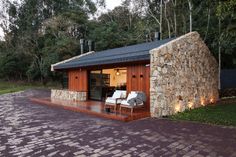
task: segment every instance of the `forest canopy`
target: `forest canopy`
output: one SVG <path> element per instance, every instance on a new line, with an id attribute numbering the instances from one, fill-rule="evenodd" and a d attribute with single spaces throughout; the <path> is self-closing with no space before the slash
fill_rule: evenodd
<path id="1" fill-rule="evenodd" d="M 205 42 L 217 60 L 220 52 L 222 59 L 222 68 L 236 68 L 236 14 L 236 0 L 162 0 L 123 0 L 122 4 L 114 9 L 96 16 L 99 9 L 104 9 L 105 5 L 105 0 L 23 0 L 13 2 L 9 1 L 2 2 L 2 7 L 0 15 L 2 20 L 1 25 L 5 35 L 4 40 L 0 41 L 0 78 L 10 80 L 18 80 L 39 81 L 46 82 L 54 80 L 61 76 L 50 71 L 50 65 L 57 62 L 80 54 L 80 39 L 84 39 L 86 43 L 89 39 L 94 42 L 96 51 L 150 41 L 154 41 L 154 32 L 161 32 L 161 39 L 177 37 L 192 31 L 198 31 Z M 85 51 L 89 50 L 85 45 Z"/>

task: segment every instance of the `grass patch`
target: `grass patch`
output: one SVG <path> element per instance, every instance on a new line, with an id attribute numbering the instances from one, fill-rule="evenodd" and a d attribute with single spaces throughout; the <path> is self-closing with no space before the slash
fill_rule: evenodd
<path id="1" fill-rule="evenodd" d="M 182 120 L 195 121 L 204 123 L 221 125 L 232 126 L 236 126 L 236 103 L 231 103 L 233 104 L 218 104 L 214 106 L 207 106 L 194 109 L 185 111 L 169 117 L 172 119 L 177 120 Z"/>
<path id="2" fill-rule="evenodd" d="M 58 87 L 58 85 L 56 84 L 50 84 L 46 86 L 44 86 L 40 83 L 33 83 L 17 82 L 12 82 L 0 81 L 0 95 L 2 94 L 11 93 L 15 92 L 22 91 L 29 89 L 45 89 Z"/>

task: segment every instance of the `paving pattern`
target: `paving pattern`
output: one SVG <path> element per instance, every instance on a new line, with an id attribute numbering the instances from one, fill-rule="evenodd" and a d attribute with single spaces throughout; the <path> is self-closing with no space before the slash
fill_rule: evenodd
<path id="1" fill-rule="evenodd" d="M 157 157 L 161 156 L 166 157 L 173 156 L 188 156 L 201 157 L 206 156 L 213 157 L 220 156 L 231 157 L 236 157 L 236 129 L 234 128 L 207 125 L 188 122 L 176 122 L 167 120 L 153 119 L 151 118 L 127 123 L 99 118 L 85 114 L 68 111 L 58 108 L 49 107 L 31 103 L 27 98 L 33 96 L 42 97 L 50 95 L 48 91 L 38 90 L 28 90 L 28 91 L 11 94 L 1 95 L 0 98 L 0 157 L 29 156 L 41 157 L 46 156 L 50 157 L 54 156 L 57 157 L 64 156 L 69 157 L 76 156 L 80 157 L 89 156 L 93 157 L 104 156 L 110 157 L 115 156 L 129 157 L 132 156 L 148 157 L 153 156 Z"/>

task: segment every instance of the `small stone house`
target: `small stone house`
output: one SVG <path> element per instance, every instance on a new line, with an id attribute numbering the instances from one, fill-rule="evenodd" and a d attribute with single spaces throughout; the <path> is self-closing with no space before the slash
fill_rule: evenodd
<path id="1" fill-rule="evenodd" d="M 129 46 L 97 52 L 89 52 L 52 65 L 52 71 L 59 71 L 66 72 L 68 77 L 68 90 L 52 90 L 52 97 L 55 98 L 84 101 L 89 100 L 104 101 L 107 95 L 111 93 L 116 89 L 126 90 L 128 93 L 132 91 L 142 91 L 146 93 L 147 97 L 146 108 L 149 110 L 152 117 L 158 117 L 170 115 L 175 113 L 213 103 L 218 100 L 218 65 L 216 60 L 212 55 L 208 48 L 197 32 L 192 32 L 180 37 Z"/>

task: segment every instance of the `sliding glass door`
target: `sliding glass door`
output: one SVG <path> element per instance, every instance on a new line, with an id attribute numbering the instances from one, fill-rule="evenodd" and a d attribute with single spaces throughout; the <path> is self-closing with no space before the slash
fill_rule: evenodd
<path id="1" fill-rule="evenodd" d="M 89 85 L 90 90 L 89 88 L 89 93 L 90 99 L 95 100 L 102 100 L 102 70 L 94 70 L 96 71 L 91 71 L 90 74 L 89 80 L 90 79 L 89 84 L 90 86 Z"/>

